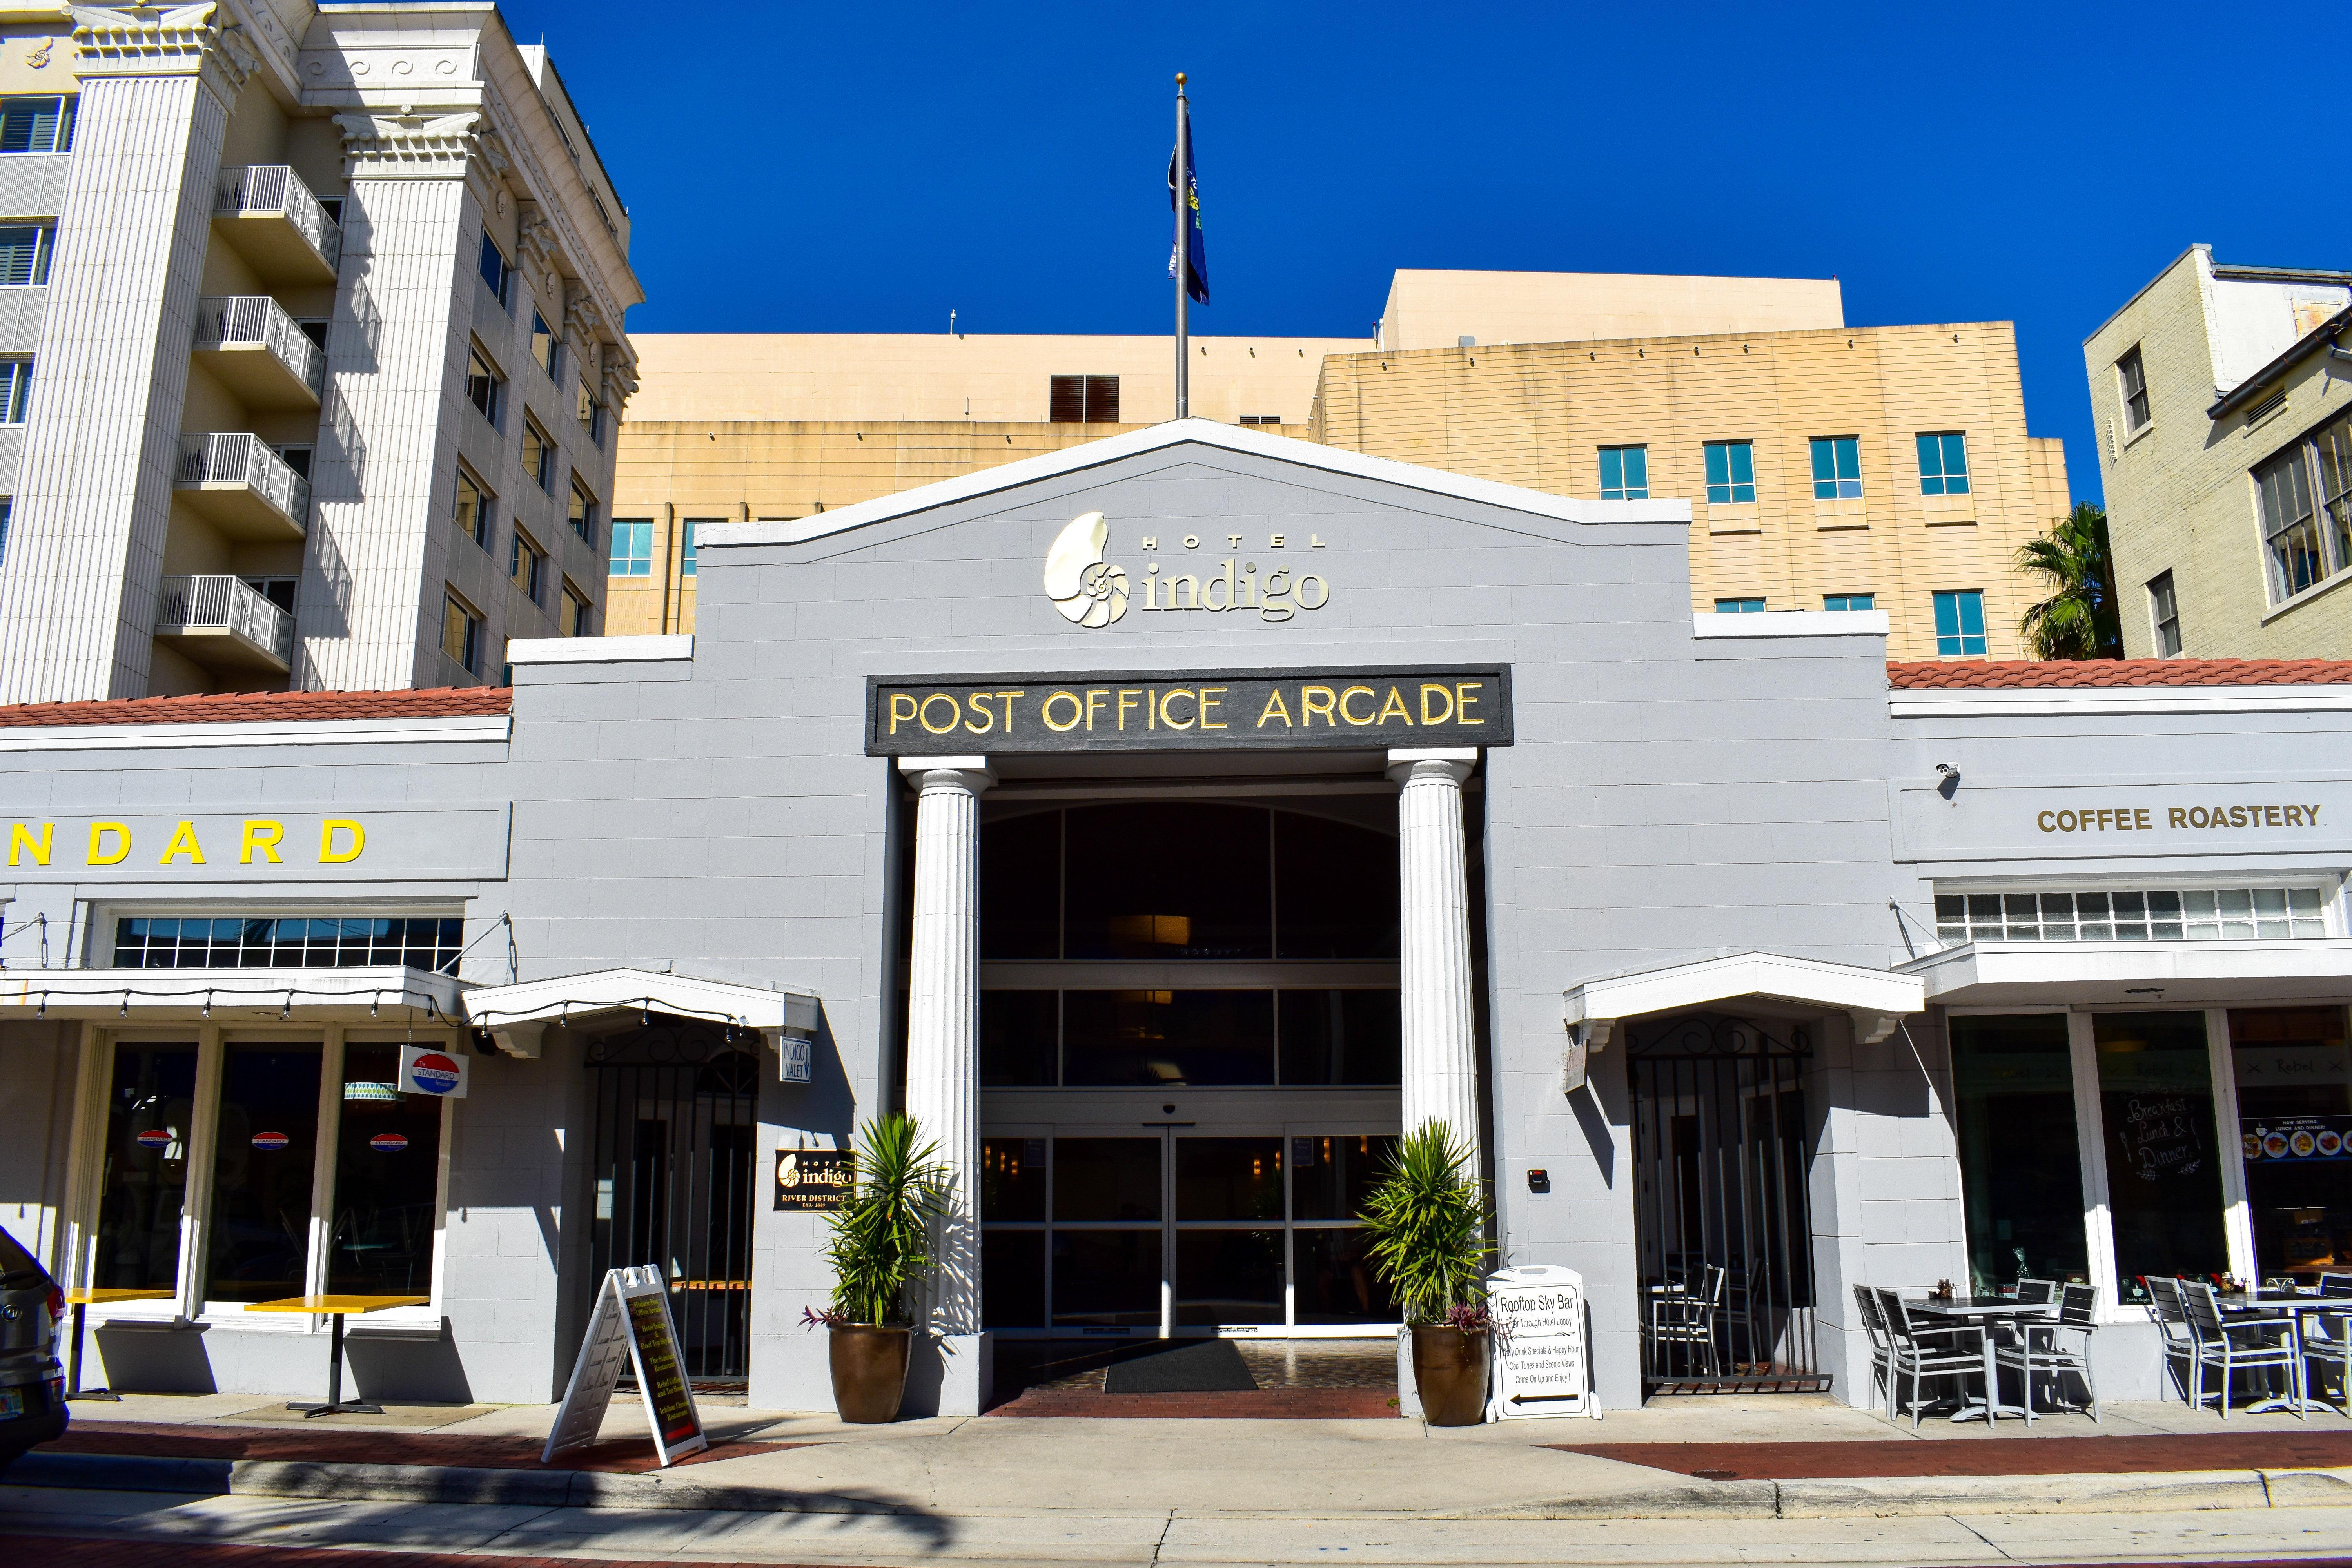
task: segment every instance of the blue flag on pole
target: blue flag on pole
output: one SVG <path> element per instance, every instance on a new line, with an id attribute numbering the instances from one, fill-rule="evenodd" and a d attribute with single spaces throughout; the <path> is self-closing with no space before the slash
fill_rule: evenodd
<path id="1" fill-rule="evenodd" d="M 1177 213 L 1181 241 L 1172 242 L 1168 275 L 1172 281 L 1177 278 L 1180 258 L 1185 267 L 1184 279 L 1187 294 L 1192 301 L 1205 305 L 1211 301 L 1205 258 L 1205 247 L 1188 113 L 1183 145 L 1172 154 L 1167 179 L 1172 213 Z M 1183 163 L 1180 180 L 1179 159 Z"/>

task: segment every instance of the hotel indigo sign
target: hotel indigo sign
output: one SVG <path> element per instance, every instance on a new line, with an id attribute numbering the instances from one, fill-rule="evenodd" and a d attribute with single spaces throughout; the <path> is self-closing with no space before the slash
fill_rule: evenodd
<path id="1" fill-rule="evenodd" d="M 953 752 L 1018 753 L 1136 751 L 1270 751 L 1510 745 L 1513 740 L 1508 668 L 1372 668 L 1311 671 L 1192 671 L 871 680 L 868 692 L 867 755 L 920 755 Z"/>

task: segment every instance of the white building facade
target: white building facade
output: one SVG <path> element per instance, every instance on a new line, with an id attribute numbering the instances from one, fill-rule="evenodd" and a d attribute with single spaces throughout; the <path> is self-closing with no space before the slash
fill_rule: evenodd
<path id="1" fill-rule="evenodd" d="M 497 683 L 508 638 L 599 633 L 616 424 L 635 378 L 622 313 L 642 297 L 627 262 L 627 216 L 543 47 L 516 45 L 492 4 L 314 5 L 304 0 L 221 0 L 181 6 L 15 8 L 0 29 L 0 246 L 22 263 L 0 269 L 0 345 L 10 387 L 0 439 L 6 525 L 0 571 L 0 697 L 29 702 L 263 689 L 339 689 Z"/>

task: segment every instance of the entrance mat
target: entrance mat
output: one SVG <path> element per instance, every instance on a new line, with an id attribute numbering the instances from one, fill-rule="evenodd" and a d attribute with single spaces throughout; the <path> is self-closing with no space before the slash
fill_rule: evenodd
<path id="1" fill-rule="evenodd" d="M 1257 1392 L 1258 1384 L 1235 1347 L 1224 1340 L 1209 1338 L 1115 1361 L 1106 1370 L 1104 1391 L 1107 1394 L 1188 1394 L 1221 1392 Z"/>
<path id="2" fill-rule="evenodd" d="M 2352 1466 L 2352 1431 L 1995 1438 L 1878 1439 L 1795 1442 L 1554 1444 L 1544 1447 L 1716 1480 L 2059 1475 Z"/>
<path id="3" fill-rule="evenodd" d="M 1396 1395 L 1371 1390 L 1277 1388 L 1244 1392 L 1115 1394 L 1088 1391 L 1030 1390 L 985 1412 L 988 1417 L 1279 1419 L 1354 1420 L 1398 1417 Z"/>
<path id="4" fill-rule="evenodd" d="M 373 1428 L 310 1426 L 295 1428 L 88 1421 L 71 1427 L 61 1438 L 38 1446 L 37 1452 L 190 1458 L 539 1469 L 545 1438 L 406 1433 Z M 630 1437 L 565 1452 L 545 1468 L 630 1474 L 659 1469 L 649 1437 Z M 671 1468 L 810 1446 L 796 1442 L 715 1441 L 709 1448 L 676 1461 Z"/>

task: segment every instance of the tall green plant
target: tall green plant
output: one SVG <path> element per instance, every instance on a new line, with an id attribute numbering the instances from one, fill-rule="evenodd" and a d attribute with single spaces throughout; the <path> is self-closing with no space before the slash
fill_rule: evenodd
<path id="1" fill-rule="evenodd" d="M 2042 576 L 2053 590 L 2050 596 L 2030 606 L 2020 620 L 2019 631 L 2036 659 L 2078 659 L 2122 657 L 2120 624 L 2106 520 L 2102 508 L 2088 501 L 2076 504 L 2069 516 L 2054 521 L 2049 533 L 2021 545 L 2014 559 L 2018 569 Z"/>
<path id="2" fill-rule="evenodd" d="M 1494 1248 L 1486 1239 L 1487 1206 L 1477 1179 L 1465 1170 L 1472 1157 L 1468 1142 L 1455 1139 L 1447 1122 L 1427 1122 L 1402 1138 L 1360 1216 L 1373 1241 L 1369 1256 L 1376 1274 L 1390 1286 L 1406 1323 L 1426 1326 L 1449 1321 L 1456 1310 L 1480 1301 L 1485 1266 Z"/>
<path id="3" fill-rule="evenodd" d="M 896 1113 L 867 1121 L 858 1138 L 852 1197 L 833 1215 L 825 1256 L 835 1274 L 831 1311 L 850 1322 L 877 1325 L 908 1320 L 906 1290 L 933 1266 L 929 1247 L 932 1223 L 948 1211 L 947 1180 L 935 1142 L 920 1142 L 918 1124 L 910 1118 Z"/>

